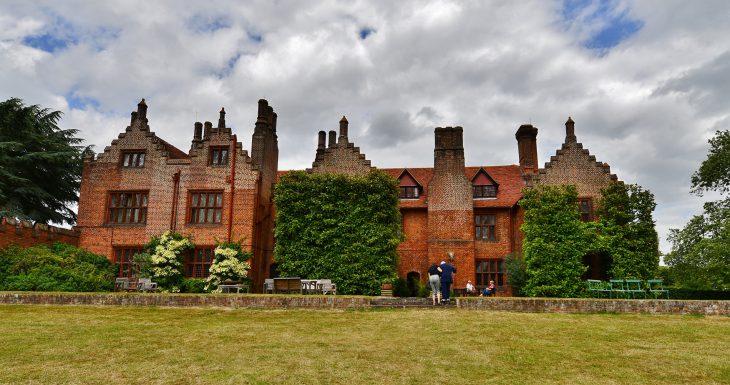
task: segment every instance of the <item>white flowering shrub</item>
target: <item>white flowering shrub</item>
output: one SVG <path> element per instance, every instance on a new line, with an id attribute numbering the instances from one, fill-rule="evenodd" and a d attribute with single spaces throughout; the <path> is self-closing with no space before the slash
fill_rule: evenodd
<path id="1" fill-rule="evenodd" d="M 194 247 L 189 238 L 180 234 L 168 231 L 157 237 L 153 237 L 151 241 L 145 246 L 145 253 L 149 255 L 145 258 L 148 264 L 145 270 L 149 273 L 150 277 L 157 283 L 159 287 L 166 291 L 179 292 L 179 288 L 183 278 L 183 259 L 184 253 Z"/>
<path id="2" fill-rule="evenodd" d="M 214 259 L 210 269 L 210 274 L 206 281 L 205 291 L 210 291 L 214 289 L 214 292 L 219 292 L 218 285 L 227 280 L 239 282 L 246 279 L 250 268 L 248 261 L 250 257 L 250 252 L 242 252 L 240 243 L 220 243 L 214 251 Z"/>

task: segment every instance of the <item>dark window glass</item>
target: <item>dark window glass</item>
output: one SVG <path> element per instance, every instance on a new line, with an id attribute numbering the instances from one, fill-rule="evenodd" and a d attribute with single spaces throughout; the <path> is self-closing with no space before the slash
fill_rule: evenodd
<path id="1" fill-rule="evenodd" d="M 419 197 L 419 193 L 418 186 L 401 186 L 400 189 L 400 198 L 403 199 L 415 199 Z"/>
<path id="2" fill-rule="evenodd" d="M 187 277 L 196 278 L 207 278 L 210 274 L 210 268 L 212 264 L 214 256 L 214 247 L 200 247 L 194 249 L 187 257 L 185 265 L 185 272 Z"/>
<path id="3" fill-rule="evenodd" d="M 496 187 L 492 185 L 474 185 L 473 188 L 473 198 L 491 198 L 496 197 Z"/>
<path id="4" fill-rule="evenodd" d="M 582 221 L 587 222 L 592 221 L 593 219 L 592 206 L 592 202 L 590 198 L 583 198 L 579 200 L 579 209 Z"/>
<path id="5" fill-rule="evenodd" d="M 144 191 L 131 191 L 127 192 L 114 192 L 110 194 L 108 210 L 109 214 L 109 223 L 120 224 L 142 224 L 146 223 L 147 206 L 148 200 L 147 201 L 148 192 Z"/>
<path id="6" fill-rule="evenodd" d="M 490 280 L 494 281 L 496 286 L 500 286 L 505 285 L 503 261 L 502 259 L 497 259 L 493 260 L 487 260 L 477 261 L 476 268 L 476 285 L 482 287 L 488 286 Z"/>
<path id="7" fill-rule="evenodd" d="M 497 241 L 496 232 L 496 228 L 495 215 L 475 215 L 475 239 L 479 240 L 490 241 Z"/>
<path id="8" fill-rule="evenodd" d="M 133 260 L 134 255 L 137 254 L 142 253 L 142 246 L 132 247 L 114 248 L 114 262 L 117 267 L 117 277 L 126 277 L 132 279 L 136 278 L 138 272 Z"/>
<path id="9" fill-rule="evenodd" d="M 219 192 L 192 192 L 190 196 L 190 223 L 221 223 L 222 217 L 222 192 L 218 191 Z"/>
<path id="10" fill-rule="evenodd" d="M 217 166 L 222 166 L 227 165 L 228 161 L 228 147 L 211 147 L 209 151 L 210 151 L 210 165 Z"/>
<path id="11" fill-rule="evenodd" d="M 125 168 L 135 168 L 144 167 L 145 153 L 140 151 L 124 151 L 122 154 L 121 166 Z"/>

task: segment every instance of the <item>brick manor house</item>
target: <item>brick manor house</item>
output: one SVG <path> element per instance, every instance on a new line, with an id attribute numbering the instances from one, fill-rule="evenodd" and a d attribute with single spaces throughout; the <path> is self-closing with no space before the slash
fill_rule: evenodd
<path id="1" fill-rule="evenodd" d="M 250 154 L 225 123 L 225 111 L 221 109 L 218 124 L 195 122 L 190 150 L 186 153 L 156 136 L 148 124 L 146 103 L 143 99 L 131 116 L 130 125 L 102 153 L 85 157 L 81 184 L 77 227 L 80 232 L 79 245 L 93 252 L 106 255 L 119 266 L 119 276 L 132 275 L 131 258 L 151 237 L 169 230 L 192 235 L 196 248 L 185 257 L 185 276 L 203 278 L 207 276 L 216 241 L 243 239 L 245 248 L 253 252 L 250 275 L 254 288 L 260 291 L 264 279 L 274 274 L 273 237 L 274 216 L 273 189 L 278 173 L 277 115 L 264 99 L 259 100 Z M 576 139 L 573 120 L 569 118 L 565 125 L 566 135 L 563 145 L 543 168 L 538 168 L 536 127 L 522 124 L 516 132 L 518 165 L 465 166 L 462 127 L 436 127 L 435 132 L 434 166 L 430 168 L 391 168 L 382 170 L 398 179 L 400 186 L 400 207 L 405 240 L 398 248 L 400 256 L 398 275 L 405 278 L 425 280 L 427 267 L 444 259 L 449 251 L 454 253 L 453 263 L 457 268 L 455 287 L 464 287 L 468 279 L 481 287 L 493 279 L 503 291 L 508 291 L 503 265 L 504 256 L 521 250 L 523 210 L 519 205 L 522 189 L 529 186 L 573 184 L 578 188 L 580 212 L 584 220 L 593 220 L 594 203 L 600 196 L 600 190 L 617 180 L 606 163 L 598 162 Z M 314 162 L 308 172 L 362 175 L 375 168 L 348 138 L 348 121 L 344 116 L 339 123 L 339 131 L 320 132 Z M 600 277 L 606 269 L 594 258 L 587 256 L 585 262 L 589 267 L 588 276 Z"/>

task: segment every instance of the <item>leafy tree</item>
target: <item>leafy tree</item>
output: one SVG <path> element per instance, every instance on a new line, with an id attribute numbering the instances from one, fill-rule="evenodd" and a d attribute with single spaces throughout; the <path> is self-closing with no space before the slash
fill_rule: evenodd
<path id="1" fill-rule="evenodd" d="M 328 278 L 338 285 L 338 292 L 349 294 L 378 294 L 382 280 L 395 275 L 397 260 L 397 247 L 400 241 L 400 214 L 398 206 L 398 185 L 395 179 L 380 171 L 373 171 L 363 178 L 329 174 L 308 174 L 304 172 L 291 172 L 282 177 L 275 189 L 275 201 L 277 209 L 275 258 L 281 274 L 306 278 Z"/>
<path id="2" fill-rule="evenodd" d="M 55 243 L 51 245 L 38 245 L 27 248 L 22 248 L 12 245 L 4 249 L 0 249 L 0 290 L 48 291 L 91 292 L 112 290 L 115 273 L 114 267 L 105 256 L 94 254 L 80 248 L 61 243 Z"/>
<path id="3" fill-rule="evenodd" d="M 613 183 L 602 191 L 602 198 L 598 206 L 597 212 L 600 223 L 600 246 L 611 261 L 609 272 L 610 276 L 617 278 L 650 279 L 655 277 L 659 261 L 658 236 L 656 231 L 652 213 L 656 206 L 652 193 L 635 184 L 629 185 L 622 183 Z"/>
<path id="4" fill-rule="evenodd" d="M 709 290 L 730 289 L 730 197 L 726 197 L 722 200 L 704 203 L 704 213 L 695 216 L 681 229 L 671 229 L 669 239 L 672 244 L 672 251 L 666 256 L 665 261 L 672 271 L 671 275 L 678 286 L 688 288 Z M 710 148 L 707 159 L 703 161 L 698 171 L 693 174 L 691 181 L 691 191 L 701 197 L 705 191 L 714 191 L 724 194 L 730 192 L 730 131 L 718 131 L 710 141 Z"/>
<path id="5" fill-rule="evenodd" d="M 524 294 L 523 289 L 526 284 L 527 280 L 526 264 L 524 258 L 519 253 L 510 253 L 504 259 L 504 265 L 507 275 L 507 282 L 510 286 L 514 295 L 517 296 L 523 296 Z"/>
<path id="6" fill-rule="evenodd" d="M 75 223 L 76 215 L 70 207 L 78 201 L 78 192 L 82 168 L 82 159 L 83 149 L 79 144 L 83 141 L 74 136 L 78 131 L 71 129 L 63 130 L 56 126 L 62 112 L 42 108 L 37 105 L 25 106 L 22 100 L 15 98 L 0 103 L 0 215 L 17 217 L 38 222 Z"/>
<path id="7" fill-rule="evenodd" d="M 592 246 L 592 224 L 581 222 L 577 204 L 577 194 L 575 186 L 544 186 L 525 190 L 521 204 L 525 209 L 524 222 L 521 228 L 524 234 L 523 251 L 528 279 L 522 291 L 529 296 L 572 297 L 579 296 L 585 287 L 580 277 L 587 270 L 582 262 L 582 258 Z"/>

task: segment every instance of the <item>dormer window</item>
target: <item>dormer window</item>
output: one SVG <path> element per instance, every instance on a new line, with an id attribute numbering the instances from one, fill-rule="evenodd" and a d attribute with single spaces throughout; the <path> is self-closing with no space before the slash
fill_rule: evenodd
<path id="1" fill-rule="evenodd" d="M 145 151 L 140 151 L 134 150 L 136 151 L 123 151 L 121 159 L 121 167 L 126 168 L 139 168 L 144 167 L 145 155 Z"/>
<path id="2" fill-rule="evenodd" d="M 228 147 L 211 147 L 209 151 L 210 156 L 209 159 L 209 164 L 213 166 L 224 166 L 228 164 L 228 155 L 229 151 Z"/>
<path id="3" fill-rule="evenodd" d="M 495 186 L 489 185 L 484 185 L 478 186 L 474 185 L 473 188 L 473 198 L 496 198 L 496 190 Z"/>
<path id="4" fill-rule="evenodd" d="M 418 199 L 420 196 L 421 186 L 418 182 L 411 174 L 408 170 L 404 170 L 398 178 L 400 187 L 400 192 L 399 199 Z"/>
<path id="5" fill-rule="evenodd" d="M 498 184 L 497 184 L 482 167 L 476 174 L 472 179 L 473 193 L 473 199 L 495 199 L 497 195 Z"/>
<path id="6" fill-rule="evenodd" d="M 419 195 L 418 186 L 401 186 L 400 189 L 400 199 L 415 199 L 419 198 Z"/>

